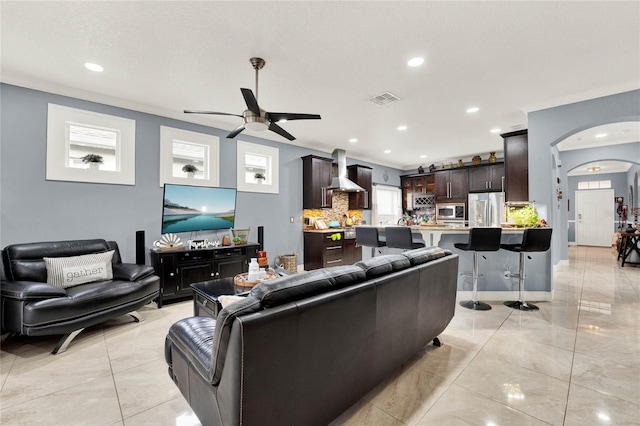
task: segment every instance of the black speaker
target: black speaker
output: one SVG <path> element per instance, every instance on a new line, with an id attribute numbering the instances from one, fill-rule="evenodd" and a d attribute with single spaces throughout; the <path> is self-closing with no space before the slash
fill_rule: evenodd
<path id="1" fill-rule="evenodd" d="M 145 230 L 141 230 L 136 232 L 136 264 L 141 265 L 145 264 Z"/>
<path id="2" fill-rule="evenodd" d="M 258 251 L 263 251 L 264 249 L 264 228 L 263 226 L 259 226 L 257 229 L 257 235 L 259 247 Z"/>

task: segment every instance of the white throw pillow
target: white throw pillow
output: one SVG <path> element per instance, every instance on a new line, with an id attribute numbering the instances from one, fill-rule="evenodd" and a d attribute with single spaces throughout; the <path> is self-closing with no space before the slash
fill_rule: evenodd
<path id="1" fill-rule="evenodd" d="M 85 283 L 104 280 L 109 280 L 113 278 L 112 261 L 114 250 L 106 252 L 79 256 L 50 258 L 46 257 L 44 259 L 47 271 L 47 283 L 64 288 L 70 287 Z"/>
<path id="2" fill-rule="evenodd" d="M 246 297 L 241 296 L 231 295 L 223 295 L 218 297 L 218 300 L 223 308 L 225 308 L 230 305 L 244 299 Z"/>

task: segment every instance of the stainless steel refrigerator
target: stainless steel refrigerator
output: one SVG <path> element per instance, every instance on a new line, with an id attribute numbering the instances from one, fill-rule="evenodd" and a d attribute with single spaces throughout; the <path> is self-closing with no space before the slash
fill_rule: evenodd
<path id="1" fill-rule="evenodd" d="M 468 209 L 469 227 L 500 227 L 502 223 L 506 222 L 505 209 L 505 196 L 504 192 L 489 192 L 487 193 L 473 193 L 468 195 Z"/>

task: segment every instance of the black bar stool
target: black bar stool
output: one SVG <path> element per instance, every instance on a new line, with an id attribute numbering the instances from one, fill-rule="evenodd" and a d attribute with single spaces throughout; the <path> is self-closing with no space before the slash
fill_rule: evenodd
<path id="1" fill-rule="evenodd" d="M 477 227 L 470 230 L 468 241 L 467 243 L 454 243 L 454 247 L 461 250 L 474 252 L 473 281 L 473 292 L 471 300 L 463 301 L 458 303 L 465 308 L 476 310 L 488 310 L 492 309 L 490 305 L 486 303 L 478 301 L 477 295 L 478 267 L 478 253 L 486 251 L 498 251 L 500 248 L 501 233 L 503 229 L 493 227 L 481 228 Z"/>
<path id="2" fill-rule="evenodd" d="M 385 236 L 380 236 L 377 227 L 373 226 L 355 226 L 356 236 L 356 243 L 360 246 L 367 247 L 371 247 L 371 256 L 374 257 L 376 248 L 378 248 L 386 246 Z"/>
<path id="3" fill-rule="evenodd" d="M 527 228 L 524 232 L 521 244 L 501 244 L 500 247 L 509 251 L 520 253 L 519 268 L 519 273 L 510 275 L 510 277 L 519 277 L 519 300 L 504 302 L 506 306 L 523 311 L 536 311 L 540 309 L 533 304 L 529 304 L 524 301 L 525 258 L 525 253 L 532 252 L 546 252 L 550 248 L 552 232 L 552 228 Z"/>
<path id="4" fill-rule="evenodd" d="M 398 248 L 407 250 L 425 247 L 426 245 L 421 233 L 412 233 L 411 227 L 405 226 L 385 226 L 386 245 L 390 248 Z"/>

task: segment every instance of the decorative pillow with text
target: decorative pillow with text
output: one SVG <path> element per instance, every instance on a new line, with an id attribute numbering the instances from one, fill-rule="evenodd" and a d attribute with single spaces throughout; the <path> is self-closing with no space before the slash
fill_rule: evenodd
<path id="1" fill-rule="evenodd" d="M 115 251 L 112 250 L 107 252 L 70 257 L 44 258 L 47 271 L 47 283 L 51 284 L 58 287 L 66 288 L 90 282 L 113 279 L 112 260 Z"/>

